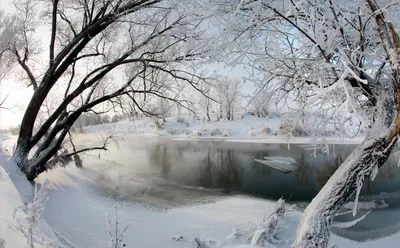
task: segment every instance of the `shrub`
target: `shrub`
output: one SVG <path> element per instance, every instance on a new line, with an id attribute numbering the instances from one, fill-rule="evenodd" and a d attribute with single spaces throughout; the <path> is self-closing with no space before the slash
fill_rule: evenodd
<path id="1" fill-rule="evenodd" d="M 222 133 L 217 127 L 215 130 L 214 128 L 211 132 L 211 136 L 217 136 L 222 135 Z"/>
<path id="2" fill-rule="evenodd" d="M 281 135 L 286 136 L 291 135 L 295 137 L 300 137 L 309 136 L 309 133 L 296 123 L 292 120 L 288 119 L 288 120 L 282 122 L 279 127 L 279 135 Z"/>
<path id="3" fill-rule="evenodd" d="M 266 127 L 262 129 L 261 132 L 262 135 L 267 135 L 272 134 L 272 130 L 270 128 Z"/>
<path id="4" fill-rule="evenodd" d="M 185 119 L 181 116 L 178 116 L 177 118 L 177 122 L 180 123 L 184 123 Z"/>

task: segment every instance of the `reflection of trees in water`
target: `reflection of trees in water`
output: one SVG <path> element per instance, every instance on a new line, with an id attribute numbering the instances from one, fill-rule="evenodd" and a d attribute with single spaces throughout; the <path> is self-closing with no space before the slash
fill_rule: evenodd
<path id="1" fill-rule="evenodd" d="M 240 184 L 237 161 L 234 149 L 222 149 L 209 146 L 205 147 L 200 147 L 196 145 L 192 145 L 182 146 L 182 144 L 177 145 L 177 146 L 160 142 L 158 142 L 148 147 L 148 158 L 151 165 L 159 168 L 160 173 L 165 175 L 170 174 L 177 182 L 195 186 L 208 186 L 230 188 L 238 188 Z M 190 170 L 185 170 L 186 173 L 179 173 L 179 170 L 183 169 L 186 164 L 190 163 Z M 194 154 L 188 159 L 188 154 Z"/>
<path id="2" fill-rule="evenodd" d="M 200 162 L 199 166 L 201 169 L 199 175 L 199 181 L 201 185 L 211 185 L 215 187 L 230 188 L 236 188 L 240 187 L 240 183 L 238 169 L 237 160 L 234 149 L 216 149 L 208 148 L 207 152 L 204 158 Z"/>
<path id="3" fill-rule="evenodd" d="M 229 188 L 237 188 L 240 184 L 239 176 L 237 172 L 236 160 L 234 150 L 233 152 L 233 149 L 222 150 L 221 148 L 220 153 L 220 171 L 217 178 L 218 184 L 220 187 Z"/>
<path id="4" fill-rule="evenodd" d="M 316 187 L 318 191 L 322 188 L 329 179 L 339 167 L 342 163 L 344 161 L 342 157 L 342 154 L 338 154 L 336 157 L 332 156 L 328 156 L 329 158 L 333 157 L 333 163 L 326 162 L 325 164 L 319 164 L 314 170 L 314 178 Z"/>
<path id="5" fill-rule="evenodd" d="M 160 142 L 156 142 L 156 143 L 148 147 L 147 152 L 148 158 L 152 166 L 156 166 L 156 167 L 160 168 L 160 172 L 163 174 L 167 174 L 171 172 L 171 162 L 169 158 L 169 151 L 168 147 Z M 181 154 L 178 148 L 178 154 Z"/>
<path id="6" fill-rule="evenodd" d="M 208 148 L 204 158 L 199 161 L 199 171 L 196 184 L 204 186 L 212 186 L 213 184 L 213 179 L 212 181 L 213 173 L 213 168 L 216 164 L 212 161 L 211 148 Z"/>
<path id="7" fill-rule="evenodd" d="M 259 146 L 244 146 L 233 144 L 197 143 L 185 142 L 175 143 L 158 141 L 152 144 L 147 147 L 148 161 L 152 171 L 165 175 L 167 179 L 192 186 L 219 187 L 231 189 L 240 189 L 243 183 L 241 180 L 250 173 L 255 181 L 262 177 L 272 177 L 280 172 L 260 163 L 254 161 L 255 158 L 264 159 L 264 157 L 277 156 L 291 157 L 297 161 L 298 169 L 287 175 L 293 180 L 289 183 L 303 190 L 320 190 L 330 177 L 353 150 L 351 146 L 345 146 L 335 147 L 335 152 L 336 156 L 323 154 L 322 152 L 318 152 L 315 159 L 311 151 L 300 147 L 296 145 L 290 145 L 289 151 L 287 144 L 279 144 Z M 381 168 L 375 181 L 383 181 L 394 180 L 397 174 L 400 170 L 396 165 L 392 158 L 386 165 Z M 371 185 L 367 180 L 363 192 L 371 190 Z"/>
<path id="8" fill-rule="evenodd" d="M 301 157 L 299 160 L 295 160 L 297 161 L 297 169 L 293 172 L 294 174 L 294 183 L 295 185 L 299 185 L 305 187 L 309 187 L 311 183 L 309 179 L 308 173 L 309 167 L 305 162 L 305 150 L 302 150 L 301 153 Z"/>

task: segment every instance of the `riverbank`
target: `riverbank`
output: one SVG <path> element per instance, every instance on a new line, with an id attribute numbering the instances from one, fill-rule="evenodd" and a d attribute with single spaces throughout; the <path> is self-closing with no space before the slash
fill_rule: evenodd
<path id="1" fill-rule="evenodd" d="M 347 143 L 351 142 L 359 143 L 363 136 L 361 131 L 356 131 L 348 127 L 329 123 L 321 124 L 321 120 L 316 117 L 308 119 L 303 125 L 293 123 L 286 116 L 272 116 L 268 118 L 249 115 L 244 115 L 242 118 L 230 121 L 226 120 L 212 121 L 208 121 L 203 118 L 188 116 L 169 117 L 164 120 L 148 118 L 145 117 L 132 120 L 123 120 L 116 123 L 107 123 L 83 127 L 75 130 L 79 133 L 90 134 L 102 133 L 109 134 L 117 133 L 141 136 L 155 136 L 180 138 L 203 139 L 209 138 L 214 139 L 234 140 L 238 139 L 242 142 L 248 140 L 257 142 L 272 143 L 286 143 L 289 141 L 297 143 L 311 143 L 314 141 L 320 142 L 327 140 L 328 142 Z"/>
<path id="2" fill-rule="evenodd" d="M 109 237 L 106 212 L 112 222 L 114 217 L 114 207 L 117 206 L 119 223 L 122 230 L 126 224 L 130 224 L 124 236 L 125 247 L 141 247 L 146 248 L 161 247 L 174 248 L 179 247 L 192 248 L 195 244 L 192 239 L 196 237 L 203 241 L 209 241 L 210 247 L 242 247 L 249 243 L 248 238 L 264 217 L 268 217 L 274 210 L 276 202 L 243 196 L 225 196 L 209 198 L 205 201 L 201 197 L 197 204 L 190 203 L 189 206 L 169 207 L 153 202 L 147 202 L 122 199 L 116 195 L 110 196 L 103 190 L 99 190 L 99 186 L 104 178 L 101 172 L 114 173 L 113 168 L 120 165 L 112 161 L 103 160 L 93 155 L 87 155 L 83 157 L 85 166 L 83 170 L 70 166 L 63 168 L 58 168 L 43 174 L 36 180 L 41 186 L 46 180 L 50 181 L 47 194 L 49 198 L 45 205 L 43 218 L 44 224 L 43 233 L 55 239 L 60 246 L 85 248 L 100 247 L 107 247 Z M 289 248 L 295 236 L 295 231 L 302 213 L 293 209 L 284 216 L 282 230 L 276 237 L 282 242 L 275 245 L 279 248 Z M 400 234 L 398 233 L 384 238 L 366 242 L 356 242 L 332 235 L 330 247 L 335 244 L 341 247 L 356 247 L 367 248 L 380 246 L 393 247 L 400 241 Z M 12 200 L 7 202 L 10 211 L 4 211 L 2 217 L 12 221 L 12 209 L 18 207 L 22 202 L 20 194 L 11 183 L 9 177 L 16 179 L 16 171 L 9 170 L 9 174 L 3 173 L 0 180 L 7 183 L 6 191 L 1 191 L 0 199 L 21 199 L 17 202 Z M 12 240 L 26 240 L 23 235 L 6 236 L 2 231 L 1 236 L 7 238 L 5 247 L 25 247 L 23 246 L 8 246 Z M 8 158 L 3 155 L 2 166 Z M 0 231 L 7 227 L 3 221 Z M 22 188 L 28 188 L 17 183 L 16 187 Z M 231 235 L 234 229 L 238 235 Z M 27 197 L 22 197 L 25 201 L 29 201 Z"/>

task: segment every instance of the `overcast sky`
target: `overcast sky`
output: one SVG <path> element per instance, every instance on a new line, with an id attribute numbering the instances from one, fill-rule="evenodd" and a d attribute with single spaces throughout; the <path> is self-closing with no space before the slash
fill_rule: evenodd
<path id="1" fill-rule="evenodd" d="M 4 105 L 10 108 L 9 110 L 0 110 L 0 128 L 7 128 L 10 126 L 18 126 L 19 122 L 22 117 L 22 112 L 29 100 L 32 93 L 32 88 L 28 88 L 22 84 L 14 81 L 6 80 L 2 80 L 0 83 L 0 101 L 8 96 L 6 101 Z M 12 13 L 13 9 L 12 0 L 0 0 L 0 10 L 7 14 Z"/>
<path id="2" fill-rule="evenodd" d="M 1 81 L 0 84 L 0 101 L 6 97 L 5 107 L 9 108 L 8 110 L 2 109 L 0 111 L 0 129 L 7 128 L 11 126 L 15 126 L 19 125 L 25 109 L 28 103 L 33 92 L 31 87 L 27 88 L 22 82 L 13 81 L 8 78 Z M 225 68 L 222 64 L 218 65 L 214 64 L 209 67 L 210 71 L 219 71 L 223 74 L 231 78 L 239 78 L 239 79 L 248 75 L 246 71 L 241 67 L 223 69 Z M 0 9 L 7 14 L 11 13 L 15 10 L 12 4 L 12 0 L 0 0 Z M 242 89 L 246 95 L 252 93 L 254 88 L 251 84 L 246 84 Z"/>

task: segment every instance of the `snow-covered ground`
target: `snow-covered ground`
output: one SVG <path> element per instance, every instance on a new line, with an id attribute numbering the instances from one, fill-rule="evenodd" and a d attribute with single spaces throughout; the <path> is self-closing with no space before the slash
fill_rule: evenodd
<path id="1" fill-rule="evenodd" d="M 236 196 L 232 197 L 216 195 L 209 197 L 202 196 L 188 205 L 182 205 L 178 207 L 168 207 L 155 201 L 122 200 L 115 196 L 108 195 L 100 175 L 105 171 L 113 174 L 113 167 L 118 166 L 116 162 L 100 159 L 90 154 L 84 156 L 85 166 L 82 170 L 71 166 L 64 168 L 58 168 L 41 175 L 37 181 L 40 185 L 49 180 L 48 196 L 41 224 L 40 239 L 45 240 L 34 247 L 44 247 L 50 240 L 54 240 L 60 247 L 77 247 L 82 248 L 107 247 L 110 239 L 106 213 L 113 224 L 115 206 L 117 206 L 120 231 L 127 225 L 130 225 L 123 237 L 123 247 L 141 247 L 145 248 L 166 247 L 197 247 L 193 240 L 196 236 L 200 241 L 208 241 L 208 247 L 258 247 L 249 245 L 251 236 L 264 218 L 270 216 L 275 208 L 275 202 L 244 196 Z M 181 138 L 194 137 L 183 132 L 181 135 L 171 130 L 189 130 L 191 135 L 201 129 L 203 134 L 195 137 L 212 137 L 212 130 L 219 129 L 222 135 L 214 135 L 222 138 L 225 131 L 229 133 L 228 141 L 267 142 L 278 142 L 280 138 L 284 141 L 285 137 L 274 137 L 274 128 L 266 135 L 265 139 L 250 139 L 252 132 L 259 136 L 265 126 L 272 127 L 271 123 L 266 124 L 265 119 L 250 117 L 232 124 L 225 122 L 209 123 L 200 121 L 183 129 L 177 125 L 186 126 L 185 122 L 167 120 L 161 129 L 156 128 L 151 120 L 131 121 L 123 121 L 118 123 L 87 127 L 79 140 L 92 140 L 90 133 L 105 132 L 110 133 L 119 132 L 135 135 L 152 135 L 177 136 Z M 5 241 L 5 248 L 28 247 L 25 235 L 15 226 L 20 226 L 27 217 L 23 210 L 23 206 L 31 201 L 33 189 L 11 162 L 6 162 L 16 140 L 2 137 L 0 163 L 6 169 L 0 168 L 0 197 L 1 201 L 0 218 L 0 238 Z M 278 233 L 276 247 L 288 248 L 295 237 L 296 228 L 302 213 L 293 209 L 285 213 L 282 224 L 282 230 Z M 396 247 L 400 239 L 400 232 L 387 237 L 363 243 L 349 240 L 333 235 L 330 243 L 339 247 L 363 247 L 367 248 L 381 246 Z M 360 142 L 333 137 L 333 142 Z M 300 143 L 309 143 L 311 138 L 295 138 Z M 278 128 L 277 122 L 275 128 L 275 132 Z M 14 217 L 16 210 L 18 214 Z"/>
<path id="2" fill-rule="evenodd" d="M 151 118 L 143 118 L 132 120 L 123 120 L 116 123 L 112 123 L 89 126 L 81 128 L 84 133 L 98 133 L 99 131 L 118 132 L 140 135 L 153 136 L 170 136 L 193 137 L 234 137 L 267 136 L 275 134 L 278 135 L 278 119 L 272 119 L 260 118 L 249 116 L 239 120 L 230 121 L 224 120 L 211 122 L 190 116 L 183 116 L 179 117 L 174 117 L 166 118 L 166 122 L 162 123 L 162 120 L 155 120 Z"/>
<path id="3" fill-rule="evenodd" d="M 157 119 L 158 125 L 153 118 L 143 118 L 132 120 L 125 120 L 115 123 L 110 123 L 83 127 L 78 131 L 88 134 L 99 133 L 99 132 L 111 134 L 115 133 L 124 134 L 146 136 L 161 136 L 174 137 L 180 139 L 184 138 L 197 139 L 223 139 L 229 141 L 236 142 L 288 143 L 311 143 L 315 142 L 340 143 L 359 143 L 362 139 L 361 135 L 356 136 L 348 127 L 345 133 L 339 130 L 345 130 L 332 124 L 327 125 L 323 131 L 317 132 L 312 131 L 316 122 L 306 123 L 306 127 L 300 127 L 296 124 L 296 128 L 290 127 L 291 123 L 287 121 L 284 117 L 273 116 L 270 118 L 261 118 L 250 115 L 244 115 L 242 118 L 231 121 L 224 120 L 208 122 L 205 118 L 196 118 L 192 116 L 183 116 L 166 118 L 166 122 Z"/>
<path id="4" fill-rule="evenodd" d="M 50 179 L 49 199 L 45 205 L 44 220 L 52 227 L 45 230 L 46 234 L 57 238 L 58 243 L 66 247 L 107 247 L 109 237 L 105 214 L 113 215 L 114 205 L 118 206 L 119 225 L 122 229 L 128 223 L 129 227 L 124 237 L 124 247 L 195 247 L 193 240 L 194 236 L 205 241 L 215 241 L 215 245 L 209 247 L 217 247 L 225 245 L 249 244 L 247 239 L 258 225 L 263 217 L 267 217 L 274 211 L 275 202 L 245 197 L 236 197 L 226 198 L 210 203 L 193 206 L 169 209 L 161 209 L 157 207 L 129 202 L 122 202 L 102 195 L 95 191 L 97 170 L 109 169 L 110 165 L 92 157 L 86 157 L 88 166 L 83 171 L 72 167 L 65 169 L 56 169 L 40 177 L 39 183 L 43 183 L 45 179 Z M 15 208 L 23 205 L 18 194 L 7 175 L 4 172 L 0 182 L 8 186 L 1 188 L 1 199 L 8 199 L 6 208 L 2 208 L 2 220 L 7 219 L 9 223 L 17 223 L 11 216 Z M 276 237 L 283 242 L 276 247 L 289 247 L 295 235 L 295 229 L 300 217 L 301 213 L 294 210 L 287 213 L 284 218 L 283 229 Z M 365 243 L 358 243 L 335 236 L 331 237 L 331 243 L 336 244 L 340 247 L 376 247 L 381 244 L 387 247 L 395 247 L 396 241 L 400 240 L 400 234 L 392 236 L 378 240 Z M 15 231 L 9 235 L 8 226 L 3 220 L 0 235 L 6 238 L 6 247 L 27 247 L 25 244 L 26 240 L 24 236 Z M 233 229 L 239 230 L 237 238 L 232 238 Z M 178 237 L 184 237 L 179 241 L 174 241 Z M 13 241 L 19 241 L 16 245 Z"/>

